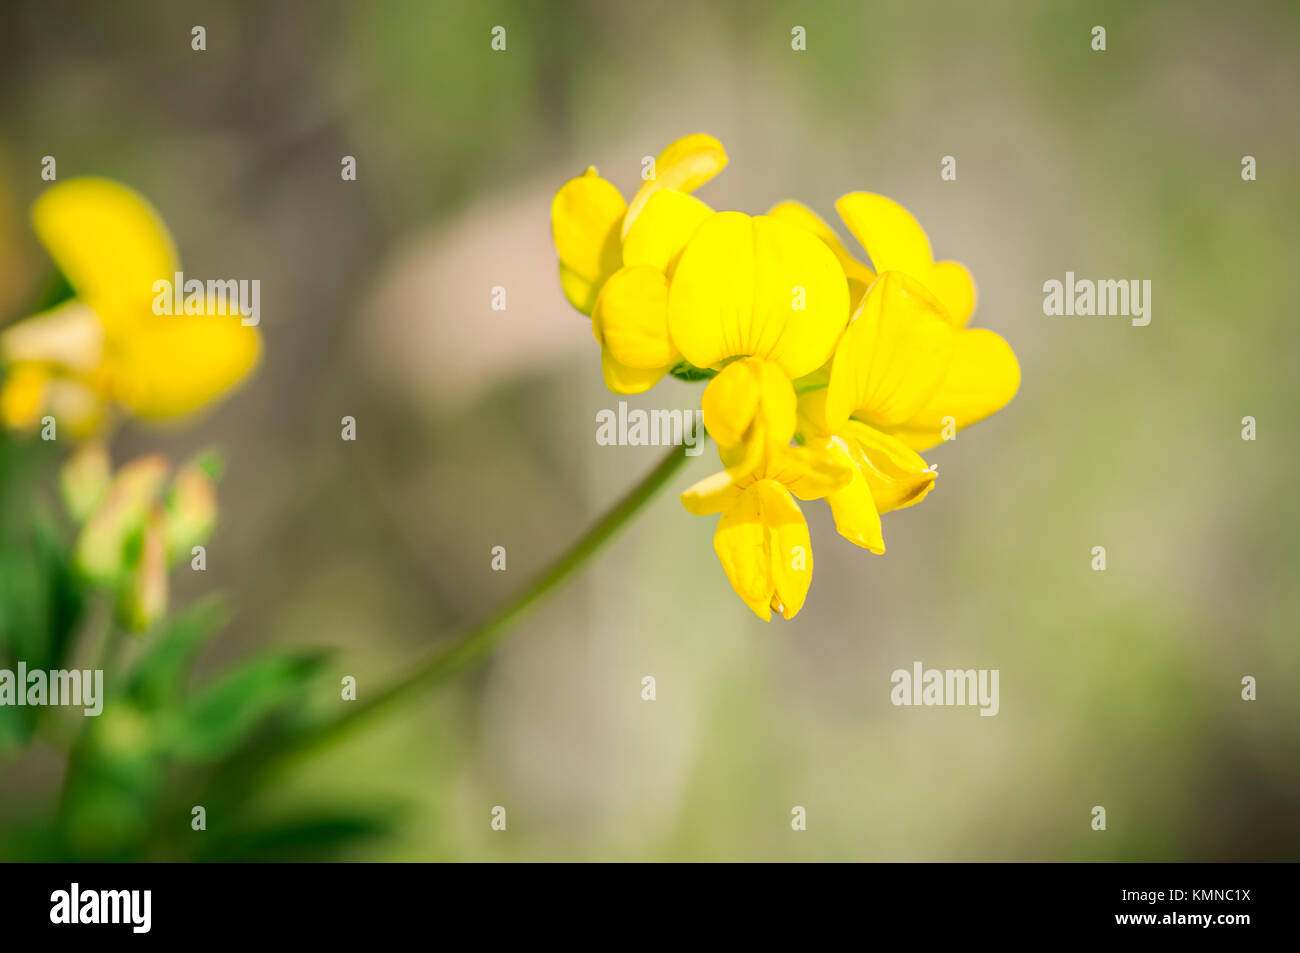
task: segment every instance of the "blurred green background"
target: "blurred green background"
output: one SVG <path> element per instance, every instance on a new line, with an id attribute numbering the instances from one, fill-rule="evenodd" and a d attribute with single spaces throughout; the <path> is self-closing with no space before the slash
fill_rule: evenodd
<path id="1" fill-rule="evenodd" d="M 925 224 L 938 255 L 966 262 L 981 292 L 973 325 L 995 329 L 1016 348 L 1024 382 L 1010 408 L 926 455 L 941 475 L 925 504 L 884 518 L 888 555 L 876 558 L 837 537 L 825 505 L 807 504 L 817 564 L 807 606 L 793 623 L 763 625 L 733 594 L 711 548 L 714 520 L 689 517 L 675 493 L 718 467 L 711 448 L 581 576 L 525 622 L 490 663 L 288 771 L 228 812 L 213 794 L 206 832 L 192 832 L 185 782 L 120 823 L 132 786 L 108 786 L 70 820 L 64 759 L 50 740 L 0 753 L 0 855 L 390 859 L 1293 860 L 1300 856 L 1300 516 L 1291 487 L 1297 467 L 1296 257 L 1300 216 L 1300 8 L 1290 3 L 596 2 L 380 2 L 360 4 L 6 3 L 0 19 L 0 324 L 22 317 L 51 274 L 26 222 L 44 154 L 57 157 L 59 177 L 104 174 L 136 186 L 162 210 L 190 275 L 260 278 L 266 363 L 231 400 L 182 431 L 124 430 L 113 445 L 117 463 L 158 448 L 178 459 L 213 444 L 228 456 L 207 574 L 177 573 L 177 606 L 222 592 L 232 615 L 197 656 L 192 689 L 265 650 L 332 649 L 302 708 L 335 710 L 340 677 L 354 674 L 363 699 L 466 623 L 497 608 L 659 459 L 660 449 L 597 447 L 594 415 L 619 399 L 604 390 L 589 326 L 562 298 L 549 233 L 550 196 L 591 162 L 630 196 L 645 157 L 689 131 L 723 140 L 732 163 L 700 196 L 715 207 L 757 212 L 794 197 L 834 222 L 833 199 L 860 188 L 897 198 Z M 67 446 L 7 439 L 1 457 L 9 620 L 39 612 L 18 576 L 41 562 L 24 527 L 53 505 L 53 476 Z M 1000 669 L 1001 713 L 891 707 L 889 674 L 918 660 L 931 667 Z M 1152 322 L 1042 315 L 1042 283 L 1065 275 L 1152 280 Z M 667 380 L 633 406 L 697 407 L 702 386 Z M 115 748 L 126 761 L 148 740 L 125 730 Z M 357 417 L 358 441 L 339 441 L 340 416 Z M 957 157 L 957 181 L 939 181 L 941 156 Z M 358 181 L 340 181 L 341 156 L 357 157 Z M 1241 181 L 1241 156 L 1257 157 L 1259 181 Z M 507 547 L 507 572 L 488 570 L 494 545 Z M 492 806 L 507 807 L 508 831 L 489 829 Z M 658 701 L 640 700 L 642 676 L 657 677 Z M 1240 699 L 1242 676 L 1258 678 L 1258 701 Z M 207 27 L 207 52 L 189 48 L 194 24 Z M 507 51 L 489 50 L 494 25 L 507 27 Z M 791 831 L 792 806 L 808 809 L 807 831 Z M 1092 806 L 1106 806 L 1108 830 L 1090 829 Z M 807 28 L 807 51 L 791 51 L 792 26 Z M 1089 48 L 1096 24 L 1107 27 L 1107 52 Z M 1244 415 L 1258 419 L 1258 440 L 1240 439 Z M 1107 572 L 1089 568 L 1096 545 L 1107 547 Z M 508 289 L 507 311 L 489 308 L 496 285 Z"/>

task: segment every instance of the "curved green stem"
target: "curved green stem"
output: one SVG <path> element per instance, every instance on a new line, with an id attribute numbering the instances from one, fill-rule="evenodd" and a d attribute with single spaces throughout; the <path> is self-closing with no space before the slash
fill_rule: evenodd
<path id="1" fill-rule="evenodd" d="M 649 502 L 688 460 L 682 447 L 674 447 L 660 463 L 568 549 L 514 598 L 489 618 L 466 629 L 446 647 L 440 649 L 364 702 L 358 703 L 345 715 L 308 730 L 294 740 L 289 751 L 282 747 L 258 760 L 256 768 L 264 769 L 271 759 L 282 765 L 286 755 L 299 756 L 336 740 L 383 712 L 395 707 L 489 656 L 510 633 L 514 624 L 539 602 L 562 585 Z"/>
<path id="2" fill-rule="evenodd" d="M 537 603 L 560 586 L 584 564 L 666 484 L 688 459 L 681 448 L 674 448 L 653 470 L 515 598 L 486 620 L 472 627 L 449 646 L 435 654 L 366 702 L 359 705 L 339 721 L 345 724 L 356 723 L 484 659 L 508 636 L 513 625 Z"/>

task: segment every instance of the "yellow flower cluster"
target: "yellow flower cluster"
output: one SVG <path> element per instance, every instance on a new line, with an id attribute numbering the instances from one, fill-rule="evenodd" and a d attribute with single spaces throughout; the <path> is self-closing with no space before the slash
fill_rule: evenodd
<path id="1" fill-rule="evenodd" d="M 552 225 L 564 292 L 575 308 L 591 317 L 607 387 L 619 394 L 643 393 L 668 373 L 686 379 L 711 378 L 702 397 L 703 423 L 717 442 L 724 470 L 686 490 L 681 501 L 696 515 L 720 514 L 714 547 L 735 591 L 765 621 L 774 609 L 789 620 L 803 607 L 813 566 L 808 527 L 796 500 L 828 500 L 840 535 L 873 552 L 884 553 L 880 515 L 921 501 L 937 477 L 918 452 L 1007 405 L 1019 387 L 1020 369 L 1011 347 L 994 332 L 966 327 L 975 306 L 975 286 L 964 265 L 935 260 L 926 233 L 903 207 L 883 196 L 857 191 L 836 202 L 842 220 L 870 257 L 871 267 L 856 259 L 827 224 L 798 202 L 781 202 L 763 216 L 715 210 L 690 194 L 727 165 L 726 151 L 716 139 L 703 134 L 684 137 L 666 148 L 630 203 L 593 168 L 564 184 L 552 203 Z"/>

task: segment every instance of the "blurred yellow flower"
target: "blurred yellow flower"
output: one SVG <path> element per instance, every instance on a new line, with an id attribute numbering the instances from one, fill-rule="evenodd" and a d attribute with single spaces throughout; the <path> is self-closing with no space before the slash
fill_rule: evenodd
<path id="1" fill-rule="evenodd" d="M 170 235 L 154 209 L 136 191 L 106 178 L 77 178 L 51 187 L 33 204 L 32 221 L 35 232 L 74 291 L 75 297 L 49 310 L 19 322 L 0 333 L 0 362 L 5 368 L 0 394 L 0 423 L 15 429 L 32 429 L 47 413 L 75 437 L 98 431 L 113 406 L 139 418 L 161 420 L 188 415 L 225 394 L 257 366 L 262 342 L 257 328 L 245 325 L 239 314 L 223 314 L 208 306 L 203 314 L 158 315 L 154 311 L 155 281 L 170 281 L 180 268 Z"/>

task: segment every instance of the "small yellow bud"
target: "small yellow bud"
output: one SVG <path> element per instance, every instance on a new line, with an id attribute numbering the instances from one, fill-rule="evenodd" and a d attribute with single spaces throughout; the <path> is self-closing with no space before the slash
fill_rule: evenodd
<path id="1" fill-rule="evenodd" d="M 143 529 L 146 518 L 166 478 L 170 466 L 163 455 L 149 455 L 135 460 L 121 468 L 103 500 L 91 515 L 83 528 L 76 547 L 76 562 L 79 568 L 91 581 L 102 584 L 118 583 L 135 562 L 130 551 L 132 543 Z"/>
<path id="2" fill-rule="evenodd" d="M 60 488 L 66 510 L 78 524 L 85 522 L 103 498 L 111 481 L 111 469 L 108 451 L 101 441 L 89 441 L 81 446 L 62 468 L 60 475 Z"/>
<path id="3" fill-rule="evenodd" d="M 122 593 L 120 611 L 123 623 L 137 631 L 146 629 L 166 613 L 168 593 L 166 519 L 162 504 L 155 502 L 149 509 L 146 519 L 139 563 Z"/>

